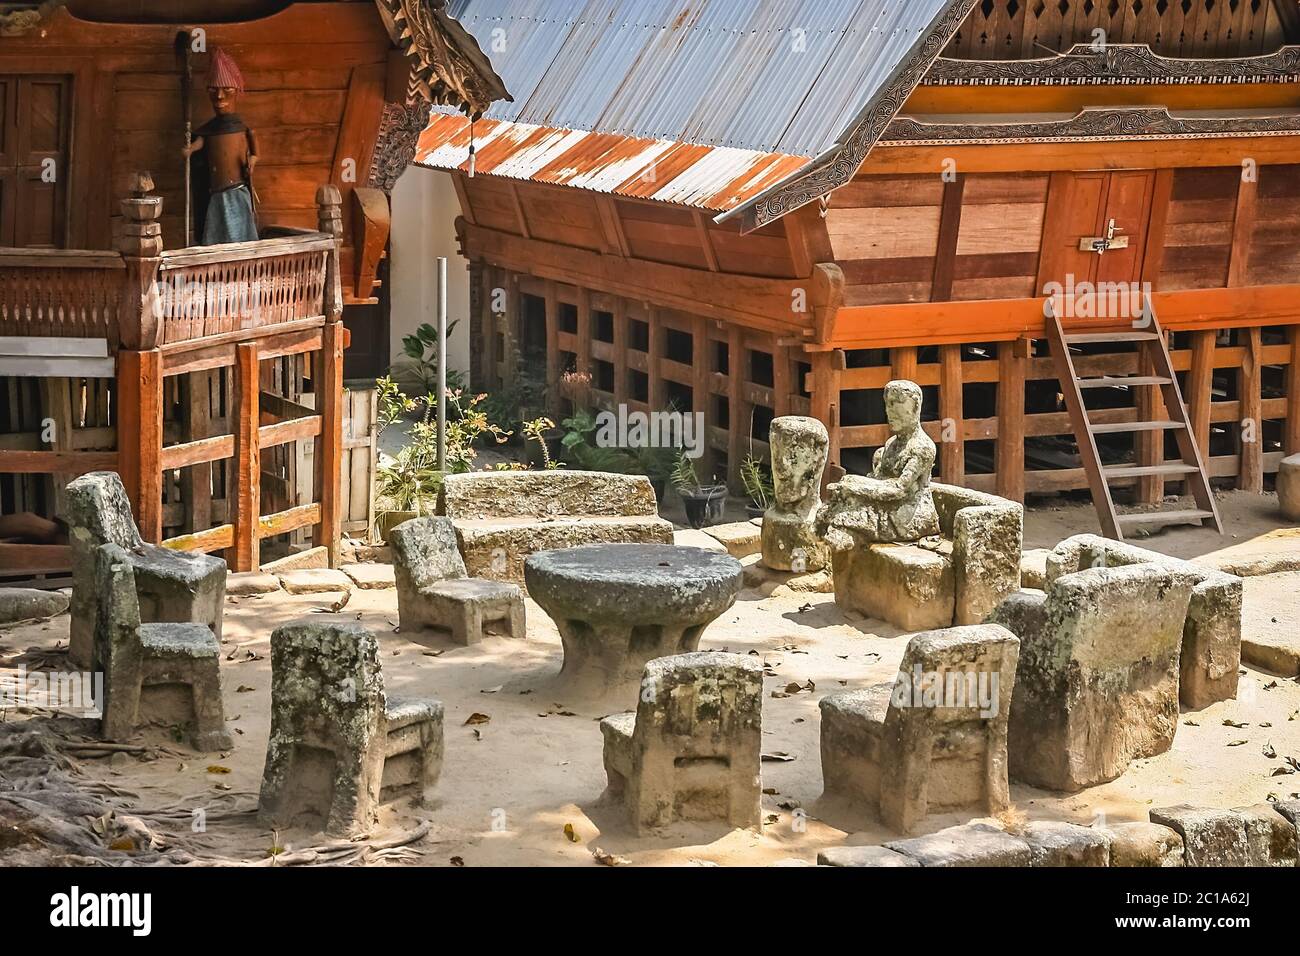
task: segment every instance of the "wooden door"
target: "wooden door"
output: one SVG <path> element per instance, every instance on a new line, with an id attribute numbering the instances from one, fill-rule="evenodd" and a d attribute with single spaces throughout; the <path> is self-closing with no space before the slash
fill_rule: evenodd
<path id="1" fill-rule="evenodd" d="M 0 76 L 0 246 L 58 248 L 66 244 L 71 86 L 69 78 L 61 76 Z"/>
<path id="2" fill-rule="evenodd" d="M 1083 284 L 1140 282 L 1150 222 L 1156 172 L 1147 170 L 1123 170 L 1056 173 L 1052 175 L 1039 276 L 1040 291 L 1053 282 L 1068 287 L 1072 277 L 1075 287 Z M 1117 243 L 1101 254 L 1081 248 L 1081 241 L 1108 236 L 1112 220 L 1115 238 L 1127 238 L 1127 247 L 1119 248 Z"/>

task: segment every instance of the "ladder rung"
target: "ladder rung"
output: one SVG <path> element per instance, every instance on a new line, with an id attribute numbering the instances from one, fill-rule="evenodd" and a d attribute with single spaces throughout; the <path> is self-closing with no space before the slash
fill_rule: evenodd
<path id="1" fill-rule="evenodd" d="M 1067 334 L 1063 337 L 1067 344 L 1100 344 L 1150 341 L 1158 338 L 1154 332 L 1127 331 L 1129 332 L 1108 332 Z"/>
<path id="2" fill-rule="evenodd" d="M 1080 378 L 1076 380 L 1079 388 L 1144 386 L 1151 385 L 1163 385 L 1170 384 L 1170 379 L 1159 376 L 1105 376 L 1093 378 Z"/>
<path id="3" fill-rule="evenodd" d="M 1099 434 L 1175 430 L 1181 429 L 1185 426 L 1180 422 L 1169 420 L 1162 420 L 1158 421 L 1143 421 L 1097 424 L 1089 424 L 1090 431 L 1094 434 Z"/>
<path id="4" fill-rule="evenodd" d="M 1182 511 L 1160 511 L 1141 513 L 1117 514 L 1117 519 L 1122 524 L 1173 523 L 1180 523 L 1186 521 L 1213 519 L 1213 512 L 1201 510 L 1186 510 Z"/>
<path id="5" fill-rule="evenodd" d="M 1182 475 L 1195 473 L 1199 470 L 1196 466 L 1179 462 L 1167 464 L 1148 466 L 1113 466 L 1103 467 L 1103 471 L 1107 478 L 1117 478 L 1164 475 Z"/>

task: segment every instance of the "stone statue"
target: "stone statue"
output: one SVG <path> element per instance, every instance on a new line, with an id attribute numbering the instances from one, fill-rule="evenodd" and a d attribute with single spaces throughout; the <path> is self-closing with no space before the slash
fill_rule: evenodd
<path id="1" fill-rule="evenodd" d="M 936 458 L 936 446 L 920 427 L 922 392 L 919 386 L 909 381 L 892 381 L 884 389 L 885 408 L 892 435 L 874 457 L 872 477 L 850 475 L 831 487 L 831 498 L 820 510 L 816 519 L 817 532 L 834 551 L 846 551 L 874 543 L 914 542 L 939 534 L 940 528 L 930 489 L 930 479 Z"/>
<path id="2" fill-rule="evenodd" d="M 786 415 L 775 419 L 770 424 L 770 441 L 774 502 L 764 515 L 762 525 L 762 553 L 764 566 L 776 570 L 800 573 L 820 570 L 828 564 L 824 546 L 817 534 L 814 524 L 821 503 L 820 489 L 829 449 L 829 437 L 825 426 L 818 419 Z"/>
<path id="3" fill-rule="evenodd" d="M 204 245 L 258 240 L 252 179 L 258 157 L 257 137 L 235 111 L 237 97 L 245 91 L 242 74 L 232 58 L 223 49 L 213 50 L 208 81 L 209 95 L 215 116 L 197 130 L 191 143 L 182 150 L 183 157 L 191 161 L 196 229 Z M 193 156 L 201 151 L 206 161 L 195 160 Z"/>

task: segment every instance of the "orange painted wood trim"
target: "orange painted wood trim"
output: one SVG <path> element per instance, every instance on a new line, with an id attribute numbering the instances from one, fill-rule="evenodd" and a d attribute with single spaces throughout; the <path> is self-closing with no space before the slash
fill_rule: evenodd
<path id="1" fill-rule="evenodd" d="M 233 571 L 255 571 L 260 564 L 257 524 L 260 514 L 260 497 L 259 396 L 260 392 L 258 347 L 256 343 L 241 343 L 236 348 L 235 385 L 235 491 L 232 517 L 234 532 L 230 563 Z"/>
<path id="2" fill-rule="evenodd" d="M 145 351 L 123 351 L 118 353 L 118 459 L 119 469 L 141 534 L 149 543 L 159 543 L 162 535 L 163 370 L 160 349 Z"/>
<path id="3" fill-rule="evenodd" d="M 331 567 L 337 566 L 342 529 L 340 487 L 343 458 L 343 374 L 344 330 L 340 323 L 325 326 L 315 369 L 316 400 L 321 413 L 321 429 L 315 455 L 315 498 L 320 507 L 319 523 L 314 526 L 313 543 L 328 550 Z"/>

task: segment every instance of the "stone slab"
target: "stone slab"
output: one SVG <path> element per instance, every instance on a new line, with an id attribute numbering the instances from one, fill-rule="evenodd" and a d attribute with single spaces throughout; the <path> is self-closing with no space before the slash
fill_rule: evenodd
<path id="1" fill-rule="evenodd" d="M 716 553 L 725 554 L 729 553 L 727 547 L 722 542 L 703 531 L 691 529 L 673 531 L 673 543 L 678 546 L 695 547 Z"/>
<path id="2" fill-rule="evenodd" d="M 925 867 L 1025 867 L 1031 864 L 1033 852 L 1028 842 L 1022 838 L 985 824 L 967 824 L 946 829 L 933 834 L 885 844 L 886 848 L 896 851 L 912 858 Z"/>
<path id="3" fill-rule="evenodd" d="M 1243 577 L 1248 577 L 1300 570 L 1300 528 L 1281 528 L 1224 549 L 1191 559 L 1192 563 L 1213 568 Z"/>
<path id="4" fill-rule="evenodd" d="M 1036 821 L 1028 824 L 1019 835 L 1029 844 L 1032 853 L 1031 865 L 1037 867 L 1104 867 L 1110 865 L 1110 835 L 1104 830 L 1062 822 Z"/>
<path id="5" fill-rule="evenodd" d="M 307 569 L 327 569 L 329 565 L 329 554 L 327 549 L 321 546 L 294 553 L 261 565 L 260 570 L 265 573 L 277 574 L 283 571 Z"/>
<path id="6" fill-rule="evenodd" d="M 1173 807 L 1150 810 L 1151 822 L 1167 826 L 1178 832 L 1184 840 L 1186 866 L 1195 867 L 1243 867 L 1249 865 L 1249 852 L 1245 825 L 1242 816 L 1229 810 L 1194 808 L 1186 804 Z"/>
<path id="7" fill-rule="evenodd" d="M 1145 867 L 1149 868 L 1180 867 L 1184 866 L 1184 843 L 1181 835 L 1171 828 L 1155 823 L 1138 821 L 1114 824 L 1108 827 L 1111 838 L 1110 865 L 1114 867 Z"/>
<path id="8" fill-rule="evenodd" d="M 920 867 L 921 863 L 917 859 L 883 846 L 856 846 L 852 847 L 832 847 L 818 853 L 817 865 L 837 867 Z"/>
<path id="9" fill-rule="evenodd" d="M 703 533 L 721 543 L 733 557 L 742 558 L 762 551 L 761 529 L 747 521 L 742 522 L 717 525 L 703 529 Z"/>
<path id="10" fill-rule="evenodd" d="M 230 596 L 248 596 L 274 592 L 282 589 L 278 575 L 260 572 L 232 572 L 227 575 L 226 594 Z"/>
<path id="11" fill-rule="evenodd" d="M 395 570 L 391 564 L 382 564 L 362 563 L 356 564 L 343 565 L 338 569 L 346 574 L 357 587 L 364 590 L 384 590 L 396 588 Z"/>
<path id="12" fill-rule="evenodd" d="M 285 571 L 278 576 L 285 591 L 291 594 L 304 594 L 349 591 L 353 588 L 352 580 L 340 570 L 326 568 L 324 569 L 306 569 Z"/>
<path id="13" fill-rule="evenodd" d="M 60 591 L 48 591 L 30 588 L 0 588 L 0 623 L 7 623 L 52 617 L 68 610 L 70 602 L 70 596 Z"/>
<path id="14" fill-rule="evenodd" d="M 1021 571 L 1021 587 L 1039 590 L 1046 590 L 1046 569 L 1048 556 L 1053 553 L 1051 549 L 1034 549 L 1023 552 L 1020 563 Z"/>
<path id="15" fill-rule="evenodd" d="M 1272 804 L 1266 803 L 1238 809 L 1246 830 L 1249 865 L 1259 867 L 1297 868 L 1297 833 L 1294 823 L 1278 812 Z"/>

